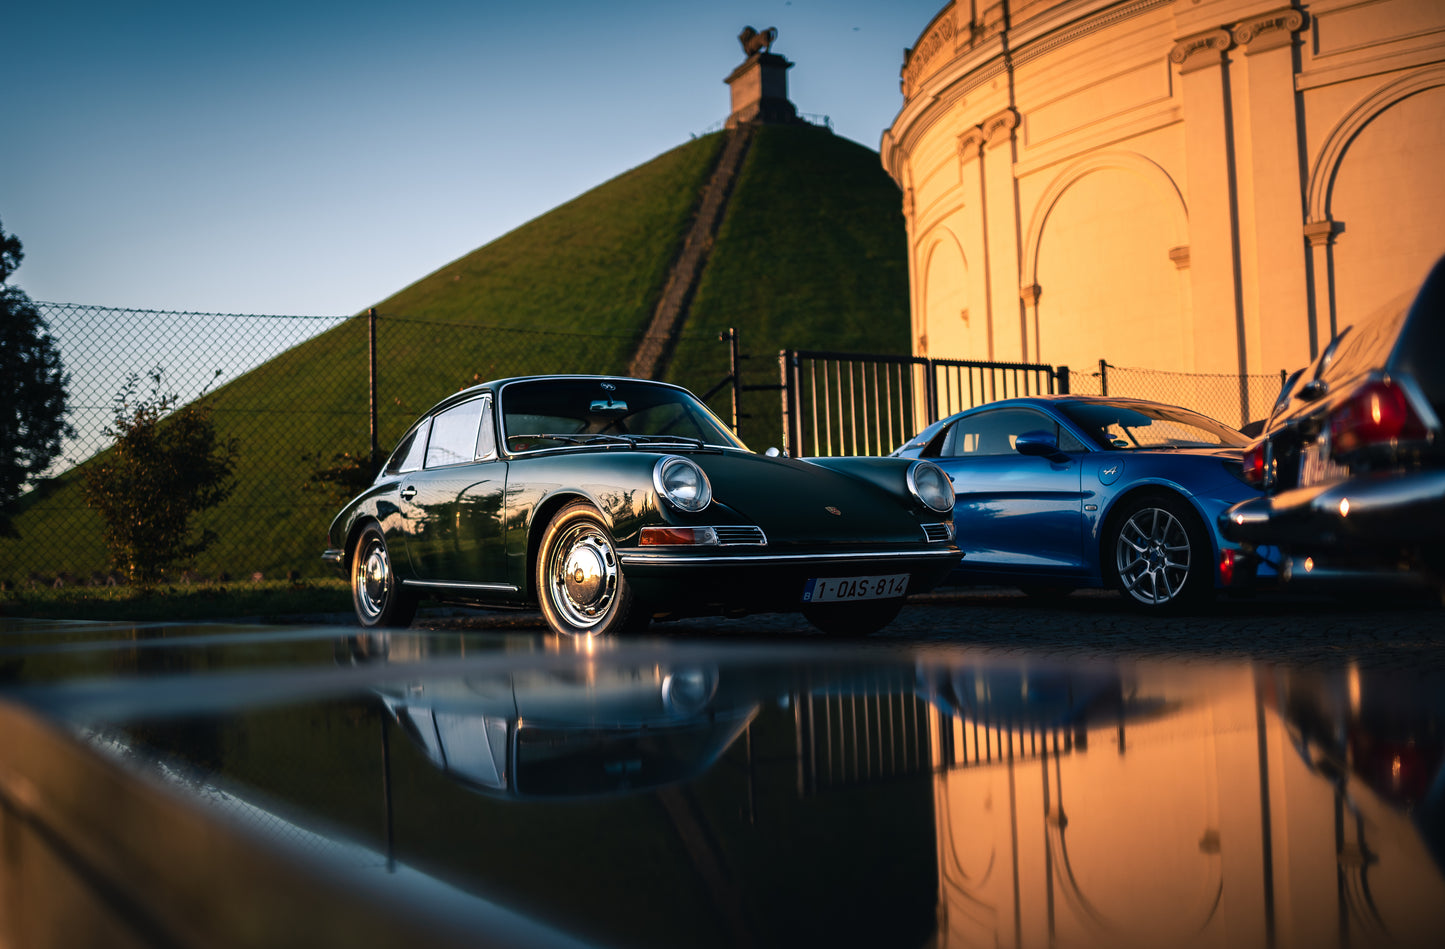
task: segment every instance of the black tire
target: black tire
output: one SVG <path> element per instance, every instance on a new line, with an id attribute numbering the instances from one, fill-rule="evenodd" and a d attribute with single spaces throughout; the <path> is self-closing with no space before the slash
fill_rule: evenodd
<path id="1" fill-rule="evenodd" d="M 624 577 L 615 544 L 599 512 L 586 502 L 574 502 L 561 509 L 549 523 L 542 537 L 536 567 L 536 590 L 543 617 L 555 632 L 566 635 L 611 635 L 646 624 L 647 615 L 632 616 L 634 605 L 632 592 Z"/>
<path id="2" fill-rule="evenodd" d="M 1113 585 L 1130 605 L 1152 612 L 1168 612 L 1199 605 L 1213 594 L 1213 562 L 1211 541 L 1191 506 L 1176 494 L 1156 493 L 1131 498 L 1111 518 L 1100 556 Z"/>
<path id="3" fill-rule="evenodd" d="M 395 573 L 383 534 L 376 526 L 370 526 L 361 533 L 353 549 L 349 573 L 353 605 L 360 626 L 371 628 L 403 628 L 409 626 L 415 614 L 419 599 L 415 593 L 405 590 Z"/>
<path id="4" fill-rule="evenodd" d="M 903 604 L 903 597 L 852 602 L 805 605 L 801 611 L 810 624 L 827 634 L 843 636 L 865 636 L 883 628 L 895 619 Z"/>

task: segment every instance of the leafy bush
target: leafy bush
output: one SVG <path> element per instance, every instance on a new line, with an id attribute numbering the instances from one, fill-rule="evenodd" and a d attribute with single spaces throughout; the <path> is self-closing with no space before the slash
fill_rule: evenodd
<path id="1" fill-rule="evenodd" d="M 112 448 L 85 468 L 82 490 L 88 505 L 97 510 L 104 523 L 104 539 L 114 565 L 134 583 L 149 584 L 162 579 L 170 566 L 192 560 L 216 539 L 215 531 L 205 530 L 193 538 L 192 523 L 194 516 L 225 501 L 235 486 L 231 476 L 239 454 L 236 440 L 218 438 L 209 406 L 201 399 L 178 408 L 178 395 L 163 393 L 163 370 L 147 373 L 152 385 L 149 396 L 138 396 L 139 376 L 133 373 L 115 399 L 112 424 L 104 433 L 116 440 Z"/>

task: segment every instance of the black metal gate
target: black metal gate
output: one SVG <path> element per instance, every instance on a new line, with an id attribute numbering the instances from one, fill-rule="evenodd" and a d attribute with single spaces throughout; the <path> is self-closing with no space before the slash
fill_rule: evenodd
<path id="1" fill-rule="evenodd" d="M 780 353 L 783 443 L 789 456 L 886 455 L 935 420 L 973 406 L 1008 397 L 1068 391 L 1068 368 L 1039 364 L 988 362 L 786 349 Z"/>

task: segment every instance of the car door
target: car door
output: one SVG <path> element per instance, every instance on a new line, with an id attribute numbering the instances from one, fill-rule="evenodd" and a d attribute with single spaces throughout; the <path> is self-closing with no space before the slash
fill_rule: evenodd
<path id="1" fill-rule="evenodd" d="M 1083 503 L 1080 474 L 1084 446 L 1045 412 L 1025 407 L 1003 407 L 971 413 L 958 419 L 947 432 L 937 462 L 952 477 L 957 498 L 954 514 L 958 543 L 965 554 L 963 570 L 1067 574 L 1083 572 Z M 1052 433 L 1060 442 L 1060 452 L 1052 457 L 1022 454 L 1014 447 L 1020 434 L 1040 431 Z"/>
<path id="2" fill-rule="evenodd" d="M 401 490 L 407 516 L 411 520 L 407 549 L 413 573 L 421 581 L 484 586 L 500 585 L 505 579 L 502 523 L 507 464 L 497 458 L 492 400 L 488 394 L 442 410 L 433 418 L 422 469 L 407 476 Z"/>

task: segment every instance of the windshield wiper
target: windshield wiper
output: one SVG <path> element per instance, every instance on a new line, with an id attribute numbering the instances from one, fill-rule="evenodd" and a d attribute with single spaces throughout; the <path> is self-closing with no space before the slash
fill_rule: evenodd
<path id="1" fill-rule="evenodd" d="M 681 444 L 696 448 L 704 448 L 706 443 L 699 438 L 676 435 L 633 435 L 628 437 L 635 445 L 648 444 Z"/>
<path id="2" fill-rule="evenodd" d="M 626 436 L 607 434 L 585 434 L 538 433 L 513 435 L 511 439 L 547 439 L 575 445 L 604 444 L 633 444 L 632 438 Z"/>

